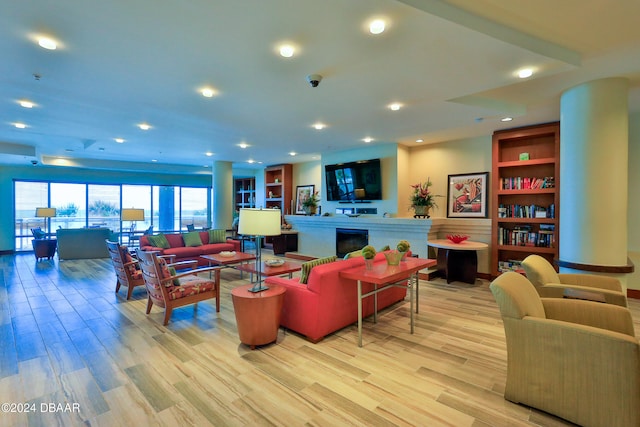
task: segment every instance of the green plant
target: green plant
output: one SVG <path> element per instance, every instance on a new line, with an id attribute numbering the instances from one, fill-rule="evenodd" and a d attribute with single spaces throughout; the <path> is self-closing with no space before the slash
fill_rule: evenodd
<path id="1" fill-rule="evenodd" d="M 76 204 L 70 203 L 65 206 L 61 207 L 57 207 L 56 210 L 57 211 L 56 216 L 61 217 L 75 217 L 80 209 L 75 205 Z"/>
<path id="2" fill-rule="evenodd" d="M 376 253 L 376 251 L 374 247 L 370 245 L 368 245 L 362 248 L 362 254 L 365 259 L 372 259 L 375 257 Z"/>
<path id="3" fill-rule="evenodd" d="M 410 208 L 417 206 L 426 206 L 430 208 L 438 206 L 435 201 L 435 197 L 442 197 L 433 194 L 429 191 L 429 187 L 433 185 L 429 178 L 425 183 L 418 183 L 410 186 L 413 188 L 413 192 L 410 197 L 411 204 Z"/>
<path id="4" fill-rule="evenodd" d="M 316 192 L 310 193 L 308 197 L 303 200 L 302 205 L 304 207 L 317 207 L 317 205 L 320 199 L 319 200 L 319 195 L 317 191 Z"/>
<path id="5" fill-rule="evenodd" d="M 119 210 L 114 204 L 99 200 L 97 200 L 90 205 L 89 206 L 89 213 L 93 215 L 104 217 L 109 216 L 119 216 Z"/>
<path id="6" fill-rule="evenodd" d="M 406 240 L 402 240 L 398 242 L 396 249 L 400 252 L 407 252 L 410 248 L 410 243 Z"/>

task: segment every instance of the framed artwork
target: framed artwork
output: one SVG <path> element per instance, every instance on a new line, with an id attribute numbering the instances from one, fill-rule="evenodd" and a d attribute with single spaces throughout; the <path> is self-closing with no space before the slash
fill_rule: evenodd
<path id="1" fill-rule="evenodd" d="M 305 214 L 303 206 L 303 202 L 313 194 L 315 189 L 315 185 L 306 185 L 302 186 L 296 186 L 296 197 L 295 214 Z"/>
<path id="2" fill-rule="evenodd" d="M 447 217 L 456 218 L 483 218 L 487 217 L 487 191 L 488 171 L 481 173 L 448 175 L 447 206 Z"/>

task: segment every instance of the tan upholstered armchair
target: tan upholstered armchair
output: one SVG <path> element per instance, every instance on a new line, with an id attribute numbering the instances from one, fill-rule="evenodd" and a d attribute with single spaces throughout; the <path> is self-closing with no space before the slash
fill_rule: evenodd
<path id="1" fill-rule="evenodd" d="M 541 297 L 557 298 L 568 297 L 577 297 L 581 299 L 587 299 L 603 301 L 607 303 L 627 307 L 627 300 L 625 292 L 619 280 L 611 277 L 588 274 L 558 274 L 550 263 L 544 258 L 538 255 L 529 255 L 523 260 L 522 265 L 528 278 L 535 287 Z"/>
<path id="2" fill-rule="evenodd" d="M 628 309 L 614 305 L 574 299 L 541 298 L 527 278 L 517 273 L 509 272 L 501 275 L 491 283 L 490 288 L 500 309 L 505 331 L 507 350 L 507 377 L 504 397 L 508 400 L 537 408 L 583 426 L 640 426 L 640 345 L 635 336 L 631 315 Z"/>

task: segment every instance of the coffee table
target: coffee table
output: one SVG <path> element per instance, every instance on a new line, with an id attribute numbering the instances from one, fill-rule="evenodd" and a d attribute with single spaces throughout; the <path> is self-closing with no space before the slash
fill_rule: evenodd
<path id="1" fill-rule="evenodd" d="M 220 283 L 220 272 L 221 268 L 236 268 L 241 271 L 241 278 L 242 276 L 242 271 L 239 267 L 244 263 L 255 260 L 256 255 L 242 252 L 237 252 L 232 256 L 224 256 L 217 254 L 201 255 L 200 257 L 208 262 L 210 266 L 219 266 L 220 269 L 215 270 L 216 283 Z"/>
<path id="2" fill-rule="evenodd" d="M 415 293 L 418 294 L 418 272 L 423 269 L 436 265 L 437 261 L 432 259 L 408 258 L 395 266 L 391 266 L 386 263 L 376 263 L 371 270 L 367 270 L 364 265 L 344 270 L 339 273 L 340 277 L 357 280 L 358 307 L 358 345 L 362 348 L 362 303 L 363 299 L 374 294 L 374 323 L 377 323 L 377 294 L 382 291 L 390 287 L 403 287 L 407 288 L 410 298 L 410 330 L 412 335 L 414 332 L 414 299 L 413 284 L 415 283 Z M 362 282 L 374 284 L 374 290 L 362 295 Z"/>
<path id="3" fill-rule="evenodd" d="M 301 263 L 292 261 L 286 261 L 280 266 L 267 266 L 263 260 L 261 266 L 261 276 L 265 277 L 278 276 L 288 274 L 288 277 L 291 278 L 293 273 L 301 270 Z M 251 273 L 251 282 L 253 282 L 253 274 L 257 274 L 255 263 L 246 263 L 248 264 L 243 264 L 236 267 L 239 270 Z"/>

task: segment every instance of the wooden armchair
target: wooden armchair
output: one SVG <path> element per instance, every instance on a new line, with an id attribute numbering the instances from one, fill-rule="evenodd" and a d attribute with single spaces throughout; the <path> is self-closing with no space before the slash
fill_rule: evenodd
<path id="1" fill-rule="evenodd" d="M 167 264 L 165 260 L 154 252 L 142 251 L 138 249 L 137 254 L 148 296 L 148 300 L 146 313 L 149 314 L 154 303 L 165 309 L 165 313 L 163 325 L 167 325 L 173 309 L 179 307 L 208 299 L 215 298 L 216 302 L 216 311 L 220 312 L 220 292 L 219 285 L 215 279 L 198 277 L 198 273 L 214 271 L 220 267 L 209 267 L 177 273 L 174 267 L 178 264 L 188 264 L 192 261 L 186 261 L 175 264 Z"/>
<path id="2" fill-rule="evenodd" d="M 500 309 L 506 338 L 507 356 L 505 399 L 539 409 L 583 426 L 640 426 L 640 344 L 636 338 L 631 314 L 627 308 L 616 305 L 575 299 L 541 298 L 530 281 L 518 273 L 507 271 L 491 282 L 490 288 Z"/>
<path id="3" fill-rule="evenodd" d="M 117 293 L 122 285 L 127 286 L 127 295 L 126 299 L 129 300 L 135 287 L 138 286 L 144 285 L 143 276 L 138 264 L 138 261 L 131 256 L 126 246 L 122 246 L 115 242 L 107 240 L 106 241 L 107 248 L 116 274 L 116 287 L 115 292 Z"/>
<path id="4" fill-rule="evenodd" d="M 541 297 L 557 298 L 570 297 L 604 302 L 627 307 L 627 299 L 623 287 L 618 279 L 611 277 L 588 274 L 558 274 L 550 263 L 544 258 L 538 255 L 529 255 L 523 260 L 522 265 L 529 280 L 535 287 Z"/>

